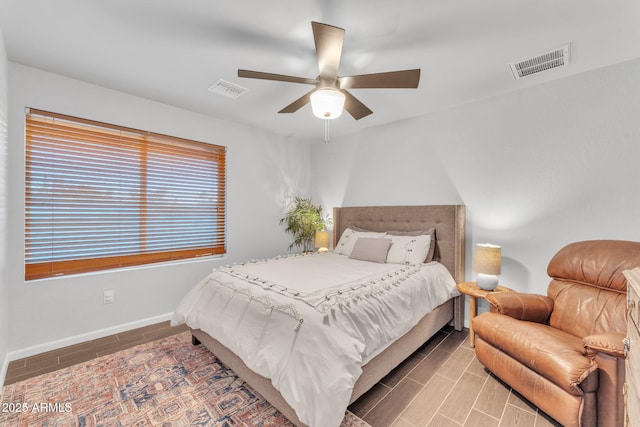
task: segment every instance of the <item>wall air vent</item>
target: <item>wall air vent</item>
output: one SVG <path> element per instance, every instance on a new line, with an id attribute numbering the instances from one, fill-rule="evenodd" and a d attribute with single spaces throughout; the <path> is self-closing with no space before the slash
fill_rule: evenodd
<path id="1" fill-rule="evenodd" d="M 569 43 L 563 46 L 535 57 L 524 59 L 520 61 L 509 64 L 512 72 L 516 80 L 548 70 L 560 67 L 566 67 L 569 63 Z"/>
<path id="2" fill-rule="evenodd" d="M 208 91 L 219 95 L 234 99 L 238 98 L 240 96 L 248 90 L 247 88 L 241 86 L 227 81 L 222 79 L 219 79 L 208 88 Z"/>

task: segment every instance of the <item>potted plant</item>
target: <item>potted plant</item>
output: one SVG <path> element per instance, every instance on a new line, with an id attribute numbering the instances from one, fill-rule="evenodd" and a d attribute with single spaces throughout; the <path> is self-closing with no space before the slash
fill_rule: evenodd
<path id="1" fill-rule="evenodd" d="M 313 244 L 316 231 L 324 230 L 325 226 L 329 221 L 324 219 L 322 215 L 322 207 L 313 205 L 311 198 L 295 197 L 289 209 L 286 213 L 284 217 L 280 219 L 280 224 L 286 224 L 285 231 L 292 234 L 294 239 L 288 249 L 290 250 L 295 246 L 302 246 L 304 252 L 309 252 L 313 250 Z"/>

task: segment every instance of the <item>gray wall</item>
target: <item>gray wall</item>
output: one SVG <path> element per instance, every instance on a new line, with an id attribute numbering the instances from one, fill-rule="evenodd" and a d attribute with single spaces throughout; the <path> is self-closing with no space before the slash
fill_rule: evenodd
<path id="1" fill-rule="evenodd" d="M 7 159 L 7 148 L 8 144 L 7 133 L 7 71 L 8 65 L 5 47 L 1 29 L 0 30 L 0 384 L 3 382 L 8 361 L 7 357 L 8 353 L 9 343 L 8 332 L 9 334 L 8 291 L 6 264 L 7 234 L 7 203 L 6 199 L 7 187 L 7 177 L 6 173 Z"/>
<path id="2" fill-rule="evenodd" d="M 547 282 L 546 265 L 557 249 L 572 241 L 604 238 L 640 241 L 640 60 L 634 60 L 424 116 L 343 138 L 336 138 L 329 144 L 313 144 L 311 153 L 312 195 L 326 207 L 345 205 L 437 204 L 461 203 L 467 205 L 467 280 L 475 280 L 471 265 L 473 244 L 488 242 L 501 245 L 503 257 L 501 283 L 524 292 L 546 293 Z"/>

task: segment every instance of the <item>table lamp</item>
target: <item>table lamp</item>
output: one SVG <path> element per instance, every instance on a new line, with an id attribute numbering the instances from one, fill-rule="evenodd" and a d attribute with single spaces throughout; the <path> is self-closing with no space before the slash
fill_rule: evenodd
<path id="1" fill-rule="evenodd" d="M 316 231 L 315 236 L 315 249 L 316 247 L 318 253 L 323 253 L 328 252 L 329 242 L 329 234 L 326 230 L 322 230 L 320 231 Z"/>
<path id="2" fill-rule="evenodd" d="M 487 243 L 488 244 L 477 244 L 475 250 L 473 262 L 473 271 L 477 272 L 477 283 L 480 288 L 486 290 L 494 290 L 498 285 L 498 280 L 497 275 L 501 274 L 501 247 Z"/>

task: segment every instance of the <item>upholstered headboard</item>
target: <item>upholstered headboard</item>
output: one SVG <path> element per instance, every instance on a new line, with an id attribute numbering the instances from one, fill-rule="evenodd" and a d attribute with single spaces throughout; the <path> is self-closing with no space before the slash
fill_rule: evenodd
<path id="1" fill-rule="evenodd" d="M 465 277 L 465 230 L 466 218 L 464 205 L 426 205 L 424 206 L 382 206 L 360 207 L 336 207 L 333 211 L 333 240 L 334 246 L 346 228 L 350 226 L 354 226 L 373 231 L 406 231 L 425 230 L 432 227 L 436 229 L 437 251 L 440 257 L 440 261 L 450 272 L 457 283 L 463 282 Z"/>

